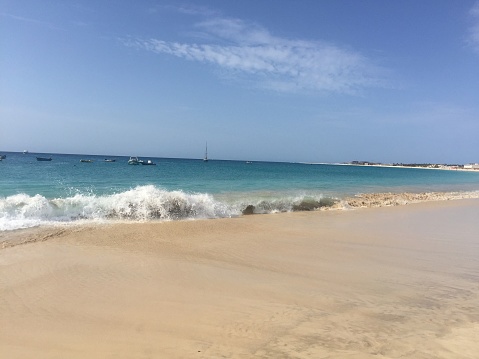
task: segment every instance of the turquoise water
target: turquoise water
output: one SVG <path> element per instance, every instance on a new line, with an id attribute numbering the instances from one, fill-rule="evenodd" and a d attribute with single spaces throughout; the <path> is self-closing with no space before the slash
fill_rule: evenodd
<path id="1" fill-rule="evenodd" d="M 0 164 L 0 231 L 59 221 L 126 219 L 137 220 L 229 217 L 241 214 L 248 205 L 254 205 L 256 213 L 263 213 L 292 210 L 295 205 L 306 200 L 317 201 L 327 198 L 341 199 L 361 193 L 402 192 L 432 192 L 479 191 L 479 173 L 459 171 L 313 164 L 231 161 L 211 160 L 207 162 L 193 159 L 141 158 L 155 162 L 157 166 L 127 165 L 128 157 L 54 154 L 29 154 L 1 152 L 7 156 Z M 35 156 L 52 157 L 50 162 L 38 162 Z M 93 163 L 82 163 L 79 159 L 92 159 Z M 115 162 L 104 162 L 105 158 L 115 159 Z"/>

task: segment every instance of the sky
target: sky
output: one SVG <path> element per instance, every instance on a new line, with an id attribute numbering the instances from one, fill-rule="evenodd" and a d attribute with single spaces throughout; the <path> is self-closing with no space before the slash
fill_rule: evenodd
<path id="1" fill-rule="evenodd" d="M 17 151 L 187 158 L 203 158 L 207 141 L 209 158 L 215 159 L 314 162 L 346 162 L 357 160 L 387 163 L 479 163 L 479 1 L 431 0 L 244 0 L 174 1 L 0 0 L 0 151 Z"/>

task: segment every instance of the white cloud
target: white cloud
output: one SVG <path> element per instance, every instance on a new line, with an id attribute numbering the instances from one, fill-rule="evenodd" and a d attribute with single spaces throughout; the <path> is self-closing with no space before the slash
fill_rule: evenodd
<path id="1" fill-rule="evenodd" d="M 372 64 L 369 59 L 357 52 L 330 44 L 314 41 L 287 39 L 274 36 L 266 29 L 258 25 L 235 19 L 216 18 L 195 25 L 202 39 L 207 39 L 210 43 L 182 43 L 153 39 L 145 40 L 139 39 L 126 41 L 127 45 L 142 48 L 160 54 L 167 54 L 193 61 L 214 65 L 235 75 L 238 79 L 247 80 L 263 88 L 288 92 L 301 90 L 346 93 L 356 93 L 367 87 L 379 87 L 384 85 L 380 69 Z"/>
<path id="2" fill-rule="evenodd" d="M 474 4 L 469 13 L 473 21 L 473 23 L 469 31 L 469 37 L 468 41 L 470 45 L 474 48 L 475 51 L 479 53 L 479 1 Z"/>

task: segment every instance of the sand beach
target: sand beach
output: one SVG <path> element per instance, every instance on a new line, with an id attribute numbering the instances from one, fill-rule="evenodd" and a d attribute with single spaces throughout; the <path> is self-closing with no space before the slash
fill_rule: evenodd
<path id="1" fill-rule="evenodd" d="M 5 358 L 348 358 L 476 358 L 479 348 L 479 199 L 465 199 L 422 203 L 391 207 L 338 211 L 322 211 L 243 216 L 237 218 L 188 221 L 70 226 L 11 231 L 0 233 L 0 354 Z"/>

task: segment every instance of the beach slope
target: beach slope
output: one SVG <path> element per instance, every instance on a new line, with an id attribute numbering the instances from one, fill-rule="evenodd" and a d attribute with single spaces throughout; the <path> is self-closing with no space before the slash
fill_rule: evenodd
<path id="1" fill-rule="evenodd" d="M 156 223 L 144 223 L 37 229 L 2 234 L 3 247 L 0 251 L 0 353 L 6 358 L 377 358 L 476 358 L 479 348 L 479 200 L 471 199 L 349 211 L 306 212 L 248 216 L 226 219 Z M 29 240 L 16 246 L 20 237 Z"/>

